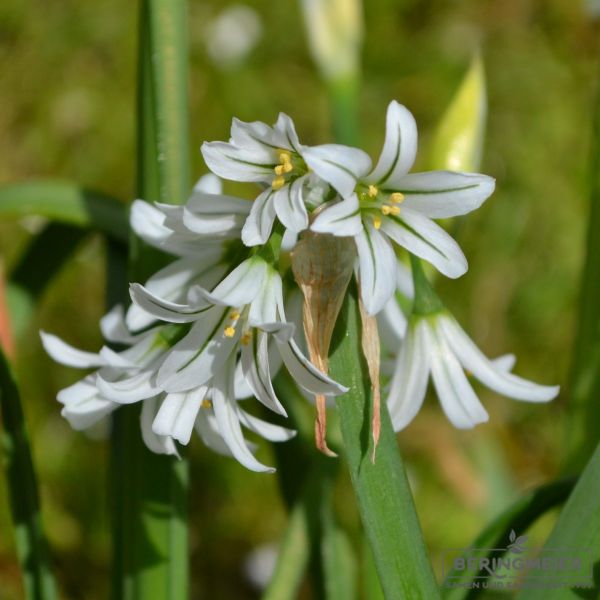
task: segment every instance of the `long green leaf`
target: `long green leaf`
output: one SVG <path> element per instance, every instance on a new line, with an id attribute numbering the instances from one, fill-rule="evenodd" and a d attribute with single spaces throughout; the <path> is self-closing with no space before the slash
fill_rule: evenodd
<path id="1" fill-rule="evenodd" d="M 139 430 L 139 408 L 127 407 L 115 415 L 111 466 L 114 495 L 114 534 L 113 599 L 183 600 L 189 596 L 189 584 L 187 520 L 188 461 L 151 454 L 142 443 Z M 138 119 L 138 196 L 148 201 L 175 203 L 183 202 L 189 191 L 187 83 L 187 35 L 186 4 L 185 0 L 142 0 L 140 15 Z M 131 252 L 131 279 L 142 280 L 157 268 L 157 256 L 137 240 L 133 240 Z"/>
<path id="2" fill-rule="evenodd" d="M 490 551 L 486 556 L 491 559 L 502 555 L 511 531 L 513 530 L 522 534 L 539 518 L 547 512 L 565 502 L 575 485 L 575 479 L 566 479 L 542 486 L 528 493 L 507 509 L 490 524 L 484 530 L 470 546 L 472 548 L 483 548 L 500 549 Z M 452 587 L 451 582 L 453 577 L 457 576 L 457 571 L 450 569 L 444 582 L 442 595 L 445 600 L 459 600 L 470 598 L 475 595 L 476 590 L 469 589 L 469 583 L 464 578 L 460 581 L 466 583 L 464 587 Z"/>
<path id="3" fill-rule="evenodd" d="M 600 413 L 597 408 L 597 400 L 600 395 L 600 93 L 597 93 L 593 125 L 594 137 L 592 147 L 590 170 L 590 201 L 586 255 L 581 284 L 578 326 L 574 346 L 569 389 L 569 401 L 567 437 L 569 452 L 567 469 L 573 472 L 581 470 L 591 455 L 600 436 Z"/>
<path id="4" fill-rule="evenodd" d="M 79 227 L 98 230 L 110 237 L 126 242 L 128 238 L 128 221 L 126 205 L 111 197 L 79 186 L 70 182 L 50 181 L 36 181 L 32 182 L 4 185 L 0 187 L 0 217 L 21 217 L 35 215 L 43 216 L 53 221 L 57 221 Z"/>
<path id="5" fill-rule="evenodd" d="M 361 352 L 360 332 L 361 328 L 355 287 L 347 296 L 334 332 L 330 362 L 330 370 L 333 377 L 350 388 L 349 392 L 336 399 L 340 417 L 346 457 L 363 524 L 372 549 L 382 588 L 387 598 L 404 598 L 432 600 L 440 596 L 427 554 L 410 490 L 387 409 L 382 406 L 380 439 L 375 463 L 371 463 L 372 439 L 370 432 L 371 414 L 369 379 Z"/>
<path id="6" fill-rule="evenodd" d="M 578 578 L 582 583 L 588 583 L 591 589 L 579 589 L 567 582 L 559 587 L 548 587 L 522 591 L 518 596 L 518 600 L 577 600 L 583 598 L 600 598 L 600 445 L 598 445 L 588 464 L 579 479 L 542 551 L 547 550 L 546 556 L 553 556 L 555 548 L 561 550 L 560 555 L 566 558 L 581 558 L 583 567 L 578 571 L 584 575 Z M 550 573 L 537 570 L 529 573 L 552 584 L 552 577 L 557 575 L 554 571 Z"/>
<path id="7" fill-rule="evenodd" d="M 53 600 L 56 596 L 55 583 L 48 560 L 46 539 L 42 527 L 37 482 L 17 385 L 8 363 L 0 349 L 0 406 L 3 424 L 2 435 L 2 445 L 10 504 L 15 527 L 16 548 L 24 580 L 25 596 L 27 600 Z"/>

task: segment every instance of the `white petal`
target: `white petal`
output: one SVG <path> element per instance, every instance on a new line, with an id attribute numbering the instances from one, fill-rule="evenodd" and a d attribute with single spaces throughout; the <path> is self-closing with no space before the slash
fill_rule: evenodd
<path id="1" fill-rule="evenodd" d="M 395 242 L 417 256 L 426 260 L 432 264 L 443 274 L 451 278 L 461 277 L 467 270 L 468 266 L 466 258 L 458 245 L 442 228 L 425 216 L 403 207 L 399 216 L 388 216 L 382 218 L 381 230 L 391 237 Z"/>
<path id="2" fill-rule="evenodd" d="M 61 414 L 69 423 L 74 430 L 81 431 L 90 428 L 116 409 L 119 405 L 97 395 L 75 402 L 71 402 L 63 407 Z"/>
<path id="3" fill-rule="evenodd" d="M 408 299 L 414 299 L 414 286 L 412 274 L 410 268 L 402 262 L 398 260 L 397 265 L 397 277 L 396 284 L 399 292 Z"/>
<path id="4" fill-rule="evenodd" d="M 209 194 L 222 194 L 222 180 L 218 177 L 211 173 L 209 173 L 200 177 L 193 189 L 194 192 L 203 192 Z"/>
<path id="5" fill-rule="evenodd" d="M 455 427 L 462 429 L 471 428 L 480 423 L 487 421 L 489 417 L 472 388 L 459 362 L 441 334 L 435 330 L 428 327 L 424 329 L 427 339 L 427 345 L 430 350 L 431 372 L 436 391 L 444 412 Z"/>
<path id="6" fill-rule="evenodd" d="M 237 181 L 258 182 L 264 181 L 271 182 L 274 176 L 274 168 L 277 164 L 276 158 L 255 148 L 251 150 L 237 147 L 231 144 L 220 142 L 211 142 L 202 144 L 201 151 L 205 161 L 210 170 L 221 178 Z"/>
<path id="7" fill-rule="evenodd" d="M 234 386 L 235 398 L 239 400 L 248 398 L 254 395 L 254 394 L 248 383 L 245 378 L 242 366 L 241 360 L 238 360 L 236 367 L 234 382 Z"/>
<path id="8" fill-rule="evenodd" d="M 230 359 L 223 370 L 215 379 L 213 393 L 213 406 L 220 433 L 236 459 L 248 469 L 259 472 L 274 472 L 274 469 L 261 464 L 253 455 L 248 448 L 242 432 L 237 411 L 237 403 L 234 397 L 233 384 L 235 365 L 235 359 Z"/>
<path id="9" fill-rule="evenodd" d="M 443 316 L 439 321 L 440 327 L 447 339 L 450 346 L 465 369 L 471 371 L 475 377 L 485 385 L 498 393 L 515 399 L 533 402 L 544 402 L 549 401 L 556 397 L 559 391 L 559 386 L 547 386 L 539 385 L 510 373 L 506 371 L 488 359 L 483 354 L 454 320 Z"/>
<path id="10" fill-rule="evenodd" d="M 276 141 L 279 147 L 294 151 L 301 154 L 302 148 L 292 119 L 286 113 L 280 112 L 274 128 L 276 135 Z"/>
<path id="11" fill-rule="evenodd" d="M 130 295 L 134 303 L 146 313 L 158 319 L 169 322 L 178 323 L 186 323 L 196 321 L 202 313 L 206 311 L 210 306 L 209 302 L 202 300 L 194 304 L 181 304 L 168 301 L 161 298 L 152 293 L 140 284 L 135 283 L 130 285 Z"/>
<path id="12" fill-rule="evenodd" d="M 302 353 L 296 343 L 293 339 L 285 340 L 275 332 L 274 336 L 277 343 L 280 354 L 287 369 L 296 383 L 310 393 L 329 396 L 334 396 L 347 392 L 348 388 L 336 382 L 313 365 L 308 360 Z"/>
<path id="13" fill-rule="evenodd" d="M 322 146 L 308 147 L 303 148 L 302 155 L 307 165 L 319 176 L 333 187 L 345 198 L 349 197 L 354 191 L 358 180 L 369 172 L 371 165 L 371 161 L 368 155 L 360 149 L 334 144 L 327 144 Z"/>
<path id="14" fill-rule="evenodd" d="M 376 167 L 368 177 L 369 181 L 379 184 L 384 185 L 388 182 L 393 185 L 401 177 L 409 171 L 415 160 L 417 148 L 417 128 L 415 119 L 408 109 L 396 101 L 392 101 L 388 106 L 386 118 L 386 132 L 384 145 Z"/>
<path id="15" fill-rule="evenodd" d="M 210 309 L 195 323 L 190 331 L 185 337 L 172 347 L 157 374 L 157 386 L 168 392 L 177 392 L 186 391 L 205 383 L 219 370 L 233 351 L 237 347 L 240 333 L 237 327 L 234 337 L 228 337 L 223 333 L 228 324 L 230 309 L 217 306 Z"/>
<path id="16" fill-rule="evenodd" d="M 258 257 L 253 257 L 244 261 L 237 267 L 210 293 L 210 297 L 219 301 L 224 305 L 235 307 L 242 306 L 253 301 L 260 292 L 267 273 L 268 267 L 267 263 L 262 259 Z"/>
<path id="17" fill-rule="evenodd" d="M 296 244 L 298 240 L 298 233 L 293 231 L 289 229 L 286 229 L 283 235 L 281 246 L 281 252 L 291 252 Z"/>
<path id="18" fill-rule="evenodd" d="M 268 267 L 261 287 L 258 293 L 252 301 L 250 306 L 250 310 L 248 316 L 248 321 L 251 326 L 259 326 L 266 323 L 272 323 L 277 321 L 277 308 L 283 304 L 282 282 L 280 274 L 271 267 Z"/>
<path id="19" fill-rule="evenodd" d="M 263 122 L 258 121 L 252 122 L 245 122 L 235 118 L 232 120 L 231 133 L 231 141 L 237 146 L 253 152 L 261 157 L 276 160 L 275 150 L 280 146 L 276 130 Z"/>
<path id="20" fill-rule="evenodd" d="M 273 202 L 277 216 L 283 225 L 287 228 L 295 232 L 299 232 L 305 230 L 308 226 L 308 215 L 303 197 L 303 188 L 306 175 L 295 180 L 290 184 L 286 185 L 274 193 Z"/>
<path id="21" fill-rule="evenodd" d="M 151 245 L 159 247 L 170 234 L 171 232 L 164 224 L 165 217 L 164 213 L 151 204 L 142 200 L 136 200 L 131 204 L 130 215 L 130 224 L 134 232 L 142 239 Z"/>
<path id="22" fill-rule="evenodd" d="M 407 326 L 407 319 L 398 302 L 394 294 L 385 305 L 381 312 L 378 312 L 379 334 L 384 345 L 389 352 L 395 353 L 400 346 L 406 334 Z"/>
<path id="23" fill-rule="evenodd" d="M 393 276 L 396 270 L 396 257 L 393 249 L 388 239 L 384 236 L 370 223 L 366 223 L 362 232 L 355 237 L 355 241 L 358 253 L 361 295 L 363 302 L 368 313 L 373 315 L 379 312 L 393 295 L 396 287 L 396 282 Z"/>
<path id="24" fill-rule="evenodd" d="M 92 374 L 79 381 L 59 391 L 57 395 L 57 400 L 64 405 L 69 405 L 73 403 L 79 403 L 98 395 L 98 390 L 95 383 L 95 374 Z"/>
<path id="25" fill-rule="evenodd" d="M 96 384 L 101 395 L 110 400 L 122 404 L 129 404 L 150 398 L 161 392 L 150 382 L 153 375 L 153 371 L 142 371 L 131 376 L 123 377 L 114 381 L 107 379 L 104 371 L 100 371 L 97 375 Z"/>
<path id="26" fill-rule="evenodd" d="M 242 229 L 242 241 L 247 246 L 253 246 L 266 243 L 271 233 L 276 215 L 274 204 L 274 193 L 272 188 L 268 188 L 259 195 L 252 204 L 251 210 Z"/>
<path id="27" fill-rule="evenodd" d="M 268 352 L 268 334 L 260 331 L 255 331 L 249 343 L 242 346 L 241 355 L 241 363 L 245 379 L 249 385 L 254 396 L 263 404 L 268 408 L 281 415 L 287 416 L 287 413 L 279 401 L 272 385 Z"/>
<path id="28" fill-rule="evenodd" d="M 206 409 L 202 409 L 198 413 L 195 425 L 196 431 L 206 446 L 215 452 L 227 456 L 232 456 L 231 451 L 223 439 L 220 433 L 212 410 Z"/>
<path id="29" fill-rule="evenodd" d="M 348 198 L 336 203 L 322 210 L 313 222 L 310 228 L 313 231 L 321 233 L 329 233 L 338 236 L 354 236 L 358 234 L 362 231 L 363 227 L 358 199 L 355 193 Z"/>
<path id="30" fill-rule="evenodd" d="M 274 442 L 281 442 L 290 440 L 296 435 L 295 431 L 269 423 L 250 414 L 238 408 L 238 416 L 242 425 L 267 440 Z"/>
<path id="31" fill-rule="evenodd" d="M 431 218 L 447 218 L 466 214 L 480 207 L 483 202 L 493 193 L 495 186 L 495 180 L 485 175 L 460 173 L 445 171 L 434 171 L 422 173 L 415 173 L 404 176 L 394 187 L 394 191 L 400 191 L 406 196 L 402 206 L 419 212 Z"/>
<path id="32" fill-rule="evenodd" d="M 388 407 L 395 431 L 399 431 L 408 425 L 420 410 L 424 400 L 429 376 L 429 353 L 423 329 L 426 323 L 418 322 L 415 326 L 411 327 L 401 348 L 394 371 L 387 400 Z"/>
<path id="33" fill-rule="evenodd" d="M 185 446 L 189 443 L 197 415 L 207 391 L 206 386 L 201 386 L 186 393 L 167 394 L 153 422 L 152 429 L 157 435 L 170 436 Z"/>
<path id="34" fill-rule="evenodd" d="M 101 318 L 100 323 L 100 328 L 104 339 L 110 342 L 125 344 L 132 344 L 140 337 L 131 334 L 127 326 L 123 306 L 119 304 L 114 306 L 108 313 Z"/>
<path id="35" fill-rule="evenodd" d="M 512 371 L 516 363 L 516 356 L 509 353 L 490 360 L 490 361 L 494 367 L 501 371 L 508 373 Z"/>
<path id="36" fill-rule="evenodd" d="M 140 419 L 142 438 L 148 449 L 154 453 L 179 456 L 176 446 L 172 438 L 168 436 L 160 436 L 154 433 L 152 429 L 152 424 L 155 418 L 158 408 L 158 399 L 153 398 L 143 402 Z"/>
<path id="37" fill-rule="evenodd" d="M 78 368 L 91 368 L 103 366 L 106 361 L 97 353 L 92 353 L 79 350 L 69 345 L 56 336 L 40 330 L 40 335 L 43 346 L 47 353 L 56 361 L 67 366 Z"/>
<path id="38" fill-rule="evenodd" d="M 250 201 L 231 196 L 208 194 L 200 192 L 194 192 L 181 212 L 182 223 L 189 231 L 200 234 L 218 235 L 240 230 L 253 205 Z M 171 224 L 167 220 L 167 225 Z"/>

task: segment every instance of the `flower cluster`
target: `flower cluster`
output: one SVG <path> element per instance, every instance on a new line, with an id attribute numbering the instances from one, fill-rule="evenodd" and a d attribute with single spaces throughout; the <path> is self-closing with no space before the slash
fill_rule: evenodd
<path id="1" fill-rule="evenodd" d="M 300 142 L 291 118 L 281 113 L 274 126 L 233 120 L 230 141 L 204 143 L 201 152 L 212 174 L 202 177 L 184 206 L 133 202 L 130 225 L 140 238 L 177 258 L 142 285 L 134 282 L 129 289 L 133 303 L 126 311 L 117 306 L 100 323 L 107 345 L 97 355 L 76 350 L 51 335 L 41 334 L 46 350 L 57 360 L 71 366 L 98 369 L 58 395 L 65 416 L 76 430 L 89 427 L 123 404 L 142 402 L 141 433 L 151 451 L 177 454 L 176 442 L 187 444 L 194 429 L 209 448 L 233 456 L 250 470 L 270 470 L 256 459 L 241 427 L 272 441 L 287 441 L 294 432 L 259 419 L 243 408 L 252 396 L 273 412 L 286 417 L 286 410 L 273 388 L 272 377 L 283 365 L 302 390 L 316 397 L 319 410 L 324 411 L 324 399 L 348 391 L 326 374 L 329 337 L 350 277 L 356 277 L 365 318 L 378 317 L 385 345 L 396 358 L 388 367 L 387 403 L 396 431 L 406 426 L 420 410 L 430 374 L 442 406 L 453 425 L 465 429 L 488 419 L 464 370 L 498 393 L 525 401 L 549 401 L 559 389 L 535 384 L 511 374 L 511 356 L 492 361 L 485 358 L 438 299 L 422 271 L 420 258 L 451 279 L 466 272 L 468 262 L 456 242 L 433 219 L 461 216 L 479 207 L 494 191 L 494 180 L 484 175 L 441 171 L 410 173 L 417 151 L 417 128 L 412 114 L 403 106 L 393 101 L 388 108 L 384 146 L 375 166 L 361 149 L 334 144 L 307 146 Z M 259 184 L 261 190 L 253 202 L 223 194 L 219 178 Z M 304 321 L 289 303 L 299 288 L 304 294 Z M 344 261 L 322 255 L 327 243 L 343 251 Z M 315 283 L 322 261 L 328 262 L 322 285 Z M 315 306 L 328 315 L 326 325 L 310 312 Z M 404 313 L 396 299 L 402 295 L 412 307 Z M 412 277 L 404 264 L 410 257 Z M 335 279 L 337 288 L 326 287 Z"/>

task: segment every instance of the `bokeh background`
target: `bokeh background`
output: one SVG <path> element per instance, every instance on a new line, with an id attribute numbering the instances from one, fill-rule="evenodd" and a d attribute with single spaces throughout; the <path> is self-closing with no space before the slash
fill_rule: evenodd
<path id="1" fill-rule="evenodd" d="M 545 384 L 567 383 L 586 226 L 588 147 L 597 68 L 598 36 L 595 4 L 561 0 L 370 0 L 366 3 L 361 118 L 364 147 L 376 156 L 383 139 L 386 105 L 394 97 L 411 108 L 420 126 L 420 160 L 424 159 L 431 134 L 467 69 L 472 53 L 480 48 L 487 73 L 489 108 L 483 170 L 497 178 L 497 191 L 483 208 L 458 224 L 457 238 L 470 260 L 470 272 L 458 281 L 440 283 L 443 297 L 478 344 L 491 356 L 511 351 L 518 355 L 517 373 Z M 109 0 L 101 2 L 3 0 L 0 4 L 0 183 L 43 177 L 74 180 L 127 201 L 132 200 L 135 171 L 136 4 Z M 96 323 L 104 308 L 104 246 L 97 236 L 89 236 L 44 295 L 31 327 L 19 339 L 17 367 L 41 486 L 45 521 L 64 598 L 94 600 L 108 597 L 109 517 L 107 506 L 107 441 L 72 432 L 60 415 L 55 393 L 81 375 L 52 363 L 42 350 L 37 332 L 41 328 L 59 334 L 74 345 L 94 351 L 102 343 Z M 438 571 L 442 549 L 467 546 L 483 525 L 522 491 L 560 474 L 565 453 L 568 404 L 564 395 L 550 405 L 532 407 L 479 390 L 492 420 L 471 432 L 454 431 L 432 396 L 412 426 L 399 436 L 427 543 Z M 294 117 L 303 142 L 319 143 L 331 140 L 327 97 L 308 53 L 298 3 L 254 0 L 244 3 L 190 0 L 191 79 L 190 88 L 194 174 L 205 173 L 198 149 L 203 140 L 226 139 L 231 118 L 273 122 L 281 109 Z M 190 450 L 192 473 L 191 520 L 192 568 L 195 594 L 209 590 L 211 599 L 258 597 L 244 576 L 243 563 L 253 549 L 277 541 L 286 523 L 275 477 L 250 473 L 231 460 L 211 455 L 196 439 Z M 4 483 L 0 485 L 0 600 L 22 597 Z M 34 218 L 0 223 L 0 256 L 8 273 L 44 221 Z M 358 541 L 358 521 L 349 484 L 342 477 L 336 493 L 340 519 Z M 239 40 L 222 15 L 233 8 L 249 36 L 244 57 L 230 57 Z M 533 537 L 541 540 L 553 523 L 552 513 L 535 526 Z"/>

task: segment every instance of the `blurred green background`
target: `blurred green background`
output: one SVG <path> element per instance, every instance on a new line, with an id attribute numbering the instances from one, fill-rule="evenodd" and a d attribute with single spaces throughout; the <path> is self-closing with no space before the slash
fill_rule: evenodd
<path id="1" fill-rule="evenodd" d="M 472 337 L 491 356 L 514 351 L 518 358 L 516 372 L 541 383 L 566 384 L 587 215 L 586 174 L 599 33 L 592 4 L 559 0 L 450 1 L 432 0 L 370 0 L 365 7 L 366 31 L 361 99 L 363 145 L 375 157 L 383 140 L 386 104 L 394 97 L 413 110 L 420 128 L 420 156 L 423 161 L 430 135 L 460 82 L 474 50 L 481 49 L 488 79 L 489 115 L 482 171 L 497 178 L 497 191 L 484 207 L 458 224 L 457 237 L 470 261 L 470 272 L 459 281 L 440 281 L 443 297 Z M 130 201 L 134 190 L 136 3 L 4 0 L 0 5 L 0 97 L 0 183 L 43 177 L 70 179 Z M 37 332 L 40 327 L 58 334 L 76 346 L 94 350 L 102 343 L 96 324 L 103 311 L 104 249 L 99 237 L 87 238 L 44 296 L 34 322 L 18 346 L 18 371 L 42 492 L 45 522 L 54 552 L 57 575 L 65 598 L 93 600 L 107 597 L 109 549 L 107 499 L 107 443 L 70 431 L 54 399 L 57 390 L 76 380 L 81 374 L 53 364 L 43 353 Z M 442 549 L 467 546 L 486 521 L 525 489 L 558 475 L 564 458 L 567 403 L 563 397 L 549 405 L 535 406 L 505 400 L 479 389 L 492 421 L 471 432 L 454 431 L 432 397 L 410 428 L 398 436 L 409 470 L 424 533 L 438 571 Z M 190 86 L 194 175 L 206 172 L 198 150 L 202 140 L 227 139 L 231 117 L 273 122 L 281 109 L 293 117 L 304 143 L 330 142 L 330 119 L 326 95 L 307 51 L 299 6 L 292 2 L 247 1 L 257 41 L 244 58 L 228 63 L 216 37 L 216 20 L 233 2 L 190 1 L 191 80 Z M 195 594 L 209 590 L 211 599 L 254 598 L 257 594 L 245 580 L 241 566 L 252 548 L 278 540 L 286 520 L 275 477 L 250 473 L 233 461 L 213 455 L 195 439 L 190 450 L 192 474 L 191 518 L 192 572 Z M 0 492 L 0 600 L 22 597 L 6 497 Z M 0 222 L 0 255 L 8 273 L 43 221 L 33 218 L 18 222 Z M 348 481 L 341 480 L 337 497 L 341 521 L 356 534 L 358 522 Z M 550 515 L 535 527 L 534 538 L 541 540 L 553 522 Z"/>

